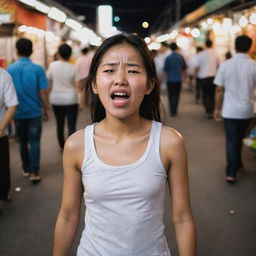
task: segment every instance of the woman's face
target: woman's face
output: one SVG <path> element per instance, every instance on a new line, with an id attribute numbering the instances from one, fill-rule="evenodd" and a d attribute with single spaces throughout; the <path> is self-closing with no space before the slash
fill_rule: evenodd
<path id="1" fill-rule="evenodd" d="M 139 107 L 145 95 L 150 93 L 153 88 L 152 83 L 148 82 L 147 75 L 143 62 L 143 60 L 139 52 L 133 47 L 128 44 L 123 43 L 112 47 L 106 51 L 101 60 L 96 75 L 96 81 L 93 87 L 94 93 L 98 94 L 101 101 L 106 111 L 106 115 L 119 119 L 124 119 L 134 115 L 139 115 Z"/>

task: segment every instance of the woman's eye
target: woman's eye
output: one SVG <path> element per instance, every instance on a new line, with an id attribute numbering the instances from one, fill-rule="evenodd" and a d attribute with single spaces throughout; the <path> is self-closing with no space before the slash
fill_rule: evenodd
<path id="1" fill-rule="evenodd" d="M 140 73 L 138 71 L 134 70 L 129 70 L 128 73 L 133 73 L 131 74 Z"/>
<path id="2" fill-rule="evenodd" d="M 111 73 L 115 71 L 111 69 L 107 69 L 107 70 L 102 71 L 106 73 Z"/>

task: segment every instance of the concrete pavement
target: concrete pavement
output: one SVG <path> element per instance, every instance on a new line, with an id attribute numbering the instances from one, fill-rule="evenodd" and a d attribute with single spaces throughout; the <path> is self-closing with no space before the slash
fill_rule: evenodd
<path id="1" fill-rule="evenodd" d="M 188 151 L 189 170 L 192 206 L 197 225 L 198 239 L 198 256 L 256 256 L 256 251 L 256 153 L 247 148 L 243 149 L 245 171 L 239 175 L 239 182 L 234 185 L 227 184 L 224 179 L 225 159 L 225 139 L 222 124 L 206 118 L 202 106 L 195 103 L 192 93 L 184 89 L 181 96 L 181 102 L 178 117 L 172 118 L 167 115 L 166 123 L 181 132 L 185 139 Z M 58 148 L 55 132 L 55 124 L 53 114 L 50 121 L 44 124 L 42 140 L 41 172 L 42 180 L 41 184 L 33 185 L 21 175 L 17 141 L 11 144 L 11 157 L 12 187 L 11 191 L 12 201 L 8 203 L 0 202 L 0 256 L 50 256 L 51 252 L 54 227 L 57 213 L 60 203 L 62 179 L 62 171 L 61 154 Z M 167 239 L 173 256 L 178 256 L 171 219 L 169 199 L 167 197 L 165 218 Z M 82 128 L 89 123 L 88 109 L 79 113 L 78 129 Z M 81 222 L 75 245 L 76 247 L 83 227 L 83 218 Z M 167 106 L 166 97 L 163 97 L 164 106 Z M 19 192 L 14 191 L 18 186 L 22 190 Z M 71 255 L 75 255 L 75 248 L 73 248 Z M 230 214 L 230 210 L 234 210 L 236 214 Z"/>

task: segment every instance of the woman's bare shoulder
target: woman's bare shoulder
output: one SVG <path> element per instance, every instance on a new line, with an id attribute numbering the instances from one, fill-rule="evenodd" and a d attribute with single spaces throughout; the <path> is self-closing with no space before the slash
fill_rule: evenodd
<path id="1" fill-rule="evenodd" d="M 75 151 L 79 148 L 84 145 L 84 129 L 80 129 L 82 130 L 79 130 L 74 133 L 70 136 L 68 137 L 65 143 L 65 149 L 69 150 L 70 151 L 76 150 Z"/>
<path id="2" fill-rule="evenodd" d="M 162 159 L 165 164 L 165 166 L 170 166 L 167 164 L 171 162 L 171 165 L 178 161 L 178 162 L 183 159 L 185 161 L 187 153 L 185 143 L 182 135 L 176 130 L 172 128 L 167 126 L 163 126 L 161 134 L 161 141 L 160 143 L 161 147 L 160 147 Z"/>
<path id="3" fill-rule="evenodd" d="M 161 138 L 161 142 L 162 142 L 168 146 L 175 145 L 180 145 L 184 144 L 183 136 L 175 129 L 168 126 L 164 126 L 162 127 Z"/>
<path id="4" fill-rule="evenodd" d="M 84 129 L 82 129 L 77 131 L 70 136 L 68 138 L 65 143 L 64 150 L 64 155 L 63 153 L 64 158 L 71 160 L 73 162 L 75 162 L 78 167 L 82 165 L 81 164 L 83 161 L 85 153 L 84 146 L 85 142 L 84 141 Z"/>

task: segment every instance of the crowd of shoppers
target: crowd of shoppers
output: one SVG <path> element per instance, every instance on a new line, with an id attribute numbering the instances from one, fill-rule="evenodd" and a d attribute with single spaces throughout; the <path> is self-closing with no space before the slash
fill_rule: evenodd
<path id="1" fill-rule="evenodd" d="M 68 255 L 73 243 L 79 222 L 82 196 L 85 195 L 86 210 L 85 215 L 86 225 L 77 250 L 77 255 L 92 254 L 103 254 L 119 255 L 125 253 L 132 255 L 148 255 L 152 253 L 170 255 L 164 232 L 163 218 L 166 190 L 167 186 L 171 192 L 173 216 L 179 254 L 196 255 L 196 238 L 195 225 L 190 204 L 186 152 L 183 140 L 179 133 L 161 124 L 161 119 L 159 106 L 160 90 L 159 83 L 165 80 L 170 107 L 170 115 L 177 116 L 179 99 L 183 80 L 186 75 L 187 65 L 175 42 L 163 54 L 161 75 L 165 73 L 165 77 L 158 78 L 153 61 L 145 43 L 135 35 L 129 36 L 118 35 L 106 40 L 90 60 L 81 61 L 88 52 L 74 65 L 69 62 L 72 52 L 71 46 L 64 44 L 58 47 L 58 59 L 51 63 L 46 71 L 31 61 L 32 43 L 27 39 L 19 39 L 16 44 L 18 60 L 7 68 L 8 72 L 0 69 L 0 147 L 2 153 L 0 161 L 0 200 L 10 201 L 10 176 L 8 138 L 6 128 L 11 119 L 15 118 L 19 140 L 23 174 L 36 184 L 42 179 L 39 175 L 40 165 L 40 140 L 42 129 L 42 120 L 47 120 L 49 112 L 48 95 L 56 121 L 58 143 L 63 154 L 64 166 L 64 180 L 62 201 L 55 229 L 53 255 Z M 253 41 L 245 36 L 239 36 L 235 42 L 236 54 L 220 64 L 208 40 L 206 50 L 198 52 L 192 65 L 195 71 L 194 75 L 198 82 L 198 93 L 202 91 L 204 107 L 209 118 L 214 108 L 214 117 L 216 121 L 224 120 L 227 156 L 226 181 L 233 183 L 237 181 L 237 173 L 243 166 L 241 154 L 242 141 L 253 115 L 252 93 L 256 86 L 256 64 L 246 55 Z M 81 96 L 84 91 L 83 82 L 85 87 L 91 112 L 92 124 L 76 133 L 76 123 Z M 66 117 L 68 122 L 68 135 L 64 134 L 64 126 Z M 83 73 L 82 63 L 90 66 L 89 71 Z M 207 64 L 206 58 L 213 64 Z M 102 169 L 108 170 L 102 174 Z M 132 212 L 132 218 L 127 217 Z"/>
<path id="2" fill-rule="evenodd" d="M 244 138 L 248 132 L 249 125 L 254 114 L 253 107 L 253 97 L 256 84 L 256 72 L 255 61 L 250 58 L 247 54 L 252 46 L 252 40 L 247 36 L 243 35 L 237 37 L 235 41 L 235 46 L 236 54 L 232 55 L 231 52 L 227 52 L 224 57 L 224 62 L 220 64 L 220 56 L 218 56 L 211 40 L 205 41 L 205 49 L 198 45 L 195 55 L 191 57 L 188 63 L 188 83 L 192 83 L 194 88 L 197 102 L 202 101 L 207 117 L 210 118 L 214 117 L 217 122 L 224 120 L 224 125 L 226 137 L 226 156 L 227 160 L 226 175 L 226 182 L 233 183 L 237 181 L 237 172 L 243 168 L 242 156 L 241 152 Z M 171 52 L 164 59 L 164 65 L 161 69 L 166 72 L 167 79 L 166 84 L 171 116 L 175 116 L 177 112 L 180 92 L 185 71 L 187 66 L 175 43 L 169 45 Z M 162 57 L 162 51 L 156 54 L 155 61 L 156 66 L 159 67 L 158 60 L 158 54 Z"/>
<path id="3" fill-rule="evenodd" d="M 78 82 L 89 74 L 81 74 L 76 66 L 69 62 L 72 52 L 70 45 L 64 44 L 60 45 L 54 61 L 49 66 L 46 73 L 44 68 L 32 62 L 30 58 L 33 52 L 33 44 L 31 40 L 26 38 L 21 38 L 16 41 L 16 46 L 17 60 L 7 67 L 7 71 L 0 69 L 0 145 L 1 152 L 0 165 L 0 200 L 7 201 L 11 199 L 9 194 L 11 181 L 10 176 L 10 161 L 8 131 L 8 126 L 14 119 L 16 133 L 19 144 L 19 149 L 21 161 L 21 173 L 24 177 L 28 177 L 31 182 L 35 184 L 41 181 L 40 172 L 40 156 L 42 128 L 43 128 L 42 121 L 47 121 L 49 117 L 49 113 L 50 109 L 49 102 L 51 103 L 56 120 L 57 139 L 62 152 L 66 138 L 64 134 L 64 127 L 66 116 L 68 124 L 68 137 L 76 131 L 76 123 L 78 112 L 78 106 L 81 101 L 81 90 Z M 90 65 L 89 60 L 86 64 Z M 84 62 L 83 67 L 86 69 Z"/>

